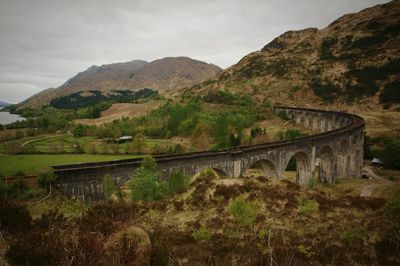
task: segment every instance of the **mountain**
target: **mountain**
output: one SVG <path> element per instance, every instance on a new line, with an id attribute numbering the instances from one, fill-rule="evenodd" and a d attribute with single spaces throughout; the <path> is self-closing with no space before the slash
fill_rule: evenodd
<path id="1" fill-rule="evenodd" d="M 108 93 L 112 90 L 138 90 L 146 87 L 158 90 L 161 93 L 167 90 L 176 90 L 184 87 L 193 85 L 215 76 L 221 69 L 217 66 L 199 61 L 186 57 L 168 57 L 162 59 L 156 60 L 149 63 L 142 60 L 136 60 L 124 63 L 117 63 L 98 66 L 91 66 L 86 70 L 77 74 L 59 87 L 45 90 L 31 97 L 18 105 L 19 108 L 32 107 L 37 107 L 48 104 L 52 100 L 56 98 L 83 91 L 92 91 L 96 90 Z"/>
<path id="2" fill-rule="evenodd" d="M 399 105 L 400 101 L 400 1 L 396 0 L 385 4 L 372 7 L 353 14 L 344 15 L 323 29 L 310 28 L 298 31 L 289 31 L 276 38 L 259 51 L 253 52 L 241 59 L 238 63 L 219 73 L 216 78 L 190 88 L 186 93 L 205 95 L 211 91 L 222 90 L 232 93 L 248 94 L 253 98 L 262 101 L 267 99 L 275 103 L 280 103 L 292 105 L 321 107 L 326 105 L 335 106 L 356 105 L 372 109 Z"/>
<path id="3" fill-rule="evenodd" d="M 1 101 L 0 102 L 0 108 L 1 108 L 12 105 L 12 104 Z"/>

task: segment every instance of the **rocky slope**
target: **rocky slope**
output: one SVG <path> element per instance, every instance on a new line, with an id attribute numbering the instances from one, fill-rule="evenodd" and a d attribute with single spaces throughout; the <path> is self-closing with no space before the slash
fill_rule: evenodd
<path id="1" fill-rule="evenodd" d="M 266 97 L 273 102 L 293 105 L 322 107 L 328 104 L 335 106 L 357 105 L 372 109 L 397 105 L 400 101 L 400 96 L 397 89 L 400 84 L 400 50 L 399 46 L 400 40 L 400 1 L 396 0 L 391 2 L 366 9 L 358 13 L 345 15 L 331 23 L 328 27 L 321 30 L 310 28 L 298 31 L 289 31 L 278 37 L 258 51 L 252 53 L 241 59 L 238 63 L 219 73 L 216 79 L 210 80 L 191 88 L 189 92 L 206 94 L 209 90 L 226 90 L 232 93 L 249 93 L 252 97 L 263 101 Z"/>
<path id="2" fill-rule="evenodd" d="M 109 92 L 114 89 L 124 89 L 137 90 L 147 87 L 156 89 L 160 92 L 179 89 L 196 84 L 212 77 L 221 70 L 218 66 L 191 59 L 186 57 L 169 57 L 149 62 L 141 60 L 136 60 L 124 63 L 118 63 L 99 66 L 91 66 L 85 71 L 79 73 L 75 76 L 59 87 L 45 90 L 35 95 L 23 102 L 19 104 L 19 107 L 37 107 L 48 104 L 52 99 L 81 91 L 96 90 L 105 92 Z"/>

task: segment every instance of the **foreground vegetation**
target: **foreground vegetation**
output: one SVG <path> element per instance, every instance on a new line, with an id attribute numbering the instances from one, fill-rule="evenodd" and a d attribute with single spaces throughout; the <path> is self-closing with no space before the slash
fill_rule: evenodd
<path id="1" fill-rule="evenodd" d="M 50 166 L 54 165 L 58 165 L 76 163 L 95 162 L 113 160 L 133 158 L 137 158 L 139 156 L 129 155 L 101 155 L 79 154 L 65 154 L 63 155 L 0 155 L 1 164 L 0 165 L 0 172 L 2 176 L 27 175 L 35 175 L 44 169 Z"/>
<path id="2" fill-rule="evenodd" d="M 400 217 L 400 193 L 387 194 L 388 200 L 381 198 L 368 199 L 355 196 L 331 186 L 320 185 L 312 190 L 300 187 L 289 181 L 276 181 L 262 177 L 251 179 L 220 179 L 211 171 L 204 171 L 201 175 L 169 196 L 151 200 L 145 197 L 129 203 L 122 201 L 109 201 L 97 204 L 92 207 L 71 203 L 51 211 L 35 220 L 31 219 L 30 214 L 24 207 L 7 201 L 0 201 L 0 217 L 3 259 L 12 265 L 70 265 L 71 260 L 77 265 L 166 265 L 178 263 L 185 265 L 204 265 L 212 261 L 214 265 L 230 265 L 234 263 L 250 265 L 291 265 L 323 264 L 340 265 L 368 264 L 394 265 L 400 262 L 399 252 L 400 244 L 399 225 Z"/>

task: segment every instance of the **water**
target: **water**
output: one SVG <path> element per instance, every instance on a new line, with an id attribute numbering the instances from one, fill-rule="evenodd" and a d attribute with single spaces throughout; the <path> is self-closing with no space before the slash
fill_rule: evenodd
<path id="1" fill-rule="evenodd" d="M 4 125 L 9 124 L 15 122 L 19 120 L 24 120 L 26 119 L 20 116 L 15 114 L 11 114 L 8 112 L 0 112 L 0 124 Z"/>

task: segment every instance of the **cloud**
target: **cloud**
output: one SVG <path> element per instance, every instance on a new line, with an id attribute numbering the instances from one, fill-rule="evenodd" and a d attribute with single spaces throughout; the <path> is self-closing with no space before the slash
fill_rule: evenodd
<path id="1" fill-rule="evenodd" d="M 48 87 L 57 87 L 74 75 L 90 66 L 141 59 L 149 61 L 168 56 L 186 56 L 216 64 L 224 68 L 234 64 L 247 54 L 261 48 L 267 43 L 287 30 L 301 29 L 307 27 L 325 27 L 333 20 L 346 13 L 355 12 L 367 7 L 388 1 L 376 0 L 322 0 L 318 1 L 300 0 L 283 1 L 273 0 L 207 0 L 199 1 L 177 0 L 162 1 L 148 0 L 117 0 L 113 1 L 87 0 L 2 0 L 0 4 L 0 34 L 2 38 L 0 45 L 0 100 L 18 102 Z"/>

